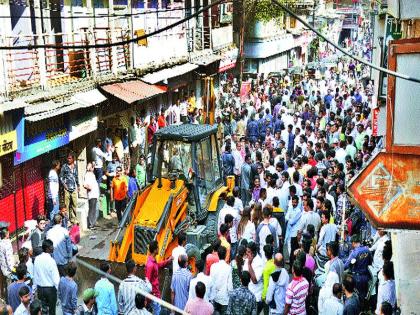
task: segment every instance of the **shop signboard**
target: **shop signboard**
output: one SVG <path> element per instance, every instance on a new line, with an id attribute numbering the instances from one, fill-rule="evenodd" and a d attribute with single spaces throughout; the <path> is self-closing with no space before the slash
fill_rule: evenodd
<path id="1" fill-rule="evenodd" d="M 69 143 L 69 129 L 67 119 L 63 117 L 55 117 L 54 119 L 48 120 L 48 123 L 45 121 L 30 122 L 24 121 L 24 128 L 18 130 L 18 132 L 24 132 L 24 144 L 23 148 L 16 151 L 14 158 L 14 165 L 20 164 L 33 158 L 65 145 Z M 19 139 L 23 138 L 22 136 L 18 134 Z"/>
<path id="2" fill-rule="evenodd" d="M 388 68 L 388 53 L 389 41 L 394 40 L 401 39 L 402 36 L 401 23 L 399 20 L 387 14 L 385 29 L 385 34 L 383 42 L 383 47 L 382 68 Z M 386 73 L 381 72 L 380 92 L 380 96 L 385 97 L 387 93 L 388 79 Z"/>
<path id="3" fill-rule="evenodd" d="M 17 150 L 17 132 L 18 131 L 14 130 L 7 133 L 3 134 L 0 135 L 0 156 L 10 153 Z"/>
<path id="4" fill-rule="evenodd" d="M 226 71 L 235 67 L 237 59 L 239 54 L 239 50 L 238 48 L 234 48 L 224 53 L 222 58 L 220 61 L 218 73 Z"/>
<path id="5" fill-rule="evenodd" d="M 378 124 L 379 108 L 375 108 L 376 109 L 373 109 L 372 126 L 372 136 L 375 136 L 375 138 L 378 134 Z"/>
<path id="6" fill-rule="evenodd" d="M 96 114 L 95 116 L 91 116 L 83 117 L 77 120 L 71 122 L 70 127 L 69 137 L 69 141 L 72 141 L 77 138 L 87 134 L 96 130 L 98 126 L 98 120 Z"/>

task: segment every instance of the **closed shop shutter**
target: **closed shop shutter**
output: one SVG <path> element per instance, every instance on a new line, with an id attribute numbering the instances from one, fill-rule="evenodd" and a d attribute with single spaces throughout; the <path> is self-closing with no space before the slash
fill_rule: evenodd
<path id="1" fill-rule="evenodd" d="M 41 157 L 33 159 L 19 166 L 13 167 L 12 153 L 10 156 L 6 156 L 1 159 L 3 171 L 3 186 L 0 190 L 0 221 L 5 221 L 10 222 L 10 231 L 12 232 L 23 226 L 25 220 L 35 219 L 38 214 L 44 214 L 44 205 L 45 201 L 44 184 L 41 172 Z M 13 191 L 13 171 L 15 176 L 16 198 L 16 203 Z"/>

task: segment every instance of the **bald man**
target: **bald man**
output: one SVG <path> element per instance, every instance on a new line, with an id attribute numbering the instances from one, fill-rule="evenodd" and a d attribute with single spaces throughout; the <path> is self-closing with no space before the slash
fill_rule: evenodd
<path id="1" fill-rule="evenodd" d="M 274 263 L 276 267 L 275 271 L 271 274 L 267 291 L 266 300 L 266 304 L 269 305 L 270 310 L 270 314 L 283 314 L 285 305 L 286 292 L 286 288 L 289 282 L 289 276 L 287 272 L 283 267 L 283 257 L 281 253 L 277 253 L 274 257 Z"/>
<path id="2" fill-rule="evenodd" d="M 184 309 L 188 299 L 189 289 L 190 282 L 192 278 L 192 273 L 187 269 L 188 263 L 188 257 L 182 253 L 178 258 L 179 269 L 174 272 L 172 277 L 171 288 L 171 301 L 174 305 L 183 310 Z"/>

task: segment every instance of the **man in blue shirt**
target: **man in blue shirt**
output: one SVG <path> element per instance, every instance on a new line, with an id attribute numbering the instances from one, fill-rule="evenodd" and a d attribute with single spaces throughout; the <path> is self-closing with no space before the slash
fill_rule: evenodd
<path id="1" fill-rule="evenodd" d="M 251 144 L 253 144 L 256 142 L 258 135 L 259 130 L 257 121 L 255 120 L 255 116 L 253 115 L 252 114 L 251 119 L 248 123 L 247 128 L 247 136 Z"/>
<path id="2" fill-rule="evenodd" d="M 71 315 L 75 314 L 77 307 L 77 295 L 78 287 L 77 283 L 73 279 L 77 271 L 77 267 L 74 262 L 70 262 L 66 267 L 66 277 L 61 277 L 58 288 L 58 296 L 61 302 L 61 304 L 63 315 Z"/>
<path id="3" fill-rule="evenodd" d="M 372 257 L 368 247 L 360 245 L 360 237 L 357 235 L 353 235 L 351 239 L 353 249 L 344 265 L 345 269 L 351 267 L 355 284 L 361 298 L 366 296 L 368 286 L 369 274 L 368 267 L 372 262 Z"/>
<path id="4" fill-rule="evenodd" d="M 224 177 L 226 177 L 234 174 L 234 170 L 235 162 L 234 158 L 231 152 L 231 147 L 230 143 L 227 143 L 225 148 L 225 152 L 223 152 L 222 157 L 223 173 Z"/>
<path id="5" fill-rule="evenodd" d="M 97 304 L 98 314 L 105 315 L 118 315 L 118 310 L 114 286 L 104 275 L 100 280 L 97 281 L 94 288 L 97 293 L 96 302 Z M 100 269 L 104 272 L 110 274 L 111 272 L 111 267 L 109 263 L 104 261 L 105 262 L 101 262 Z"/>
<path id="6" fill-rule="evenodd" d="M 16 268 L 16 276 L 19 279 L 8 286 L 7 291 L 8 304 L 12 307 L 13 311 L 16 311 L 21 302 L 20 296 L 19 295 L 19 291 L 22 287 L 26 286 L 30 289 L 26 283 L 25 282 L 25 277 L 27 273 L 27 268 L 25 264 L 21 262 Z"/>
<path id="7" fill-rule="evenodd" d="M 178 263 L 180 267 L 177 271 L 175 271 L 172 277 L 171 286 L 171 300 L 172 304 L 181 309 L 184 309 L 188 299 L 189 289 L 190 282 L 192 278 L 191 272 L 187 269 L 188 261 L 188 257 L 185 255 L 180 255 L 178 258 Z"/>

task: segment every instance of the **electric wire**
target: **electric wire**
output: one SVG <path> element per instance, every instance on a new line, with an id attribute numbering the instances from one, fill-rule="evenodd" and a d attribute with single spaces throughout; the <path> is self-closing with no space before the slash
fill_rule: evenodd
<path id="1" fill-rule="evenodd" d="M 271 2 L 278 6 L 303 24 L 303 25 L 337 49 L 344 54 L 376 70 L 398 78 L 413 82 L 420 83 L 420 79 L 411 77 L 407 75 L 398 73 L 394 71 L 378 66 L 359 57 L 353 55 L 337 45 L 314 28 L 305 21 L 295 13 L 291 9 L 275 0 Z"/>
<path id="2" fill-rule="evenodd" d="M 133 8 L 131 9 L 144 10 L 151 10 L 132 13 L 110 14 L 95 13 L 95 15 L 83 15 L 61 16 L 38 16 L 32 15 L 28 16 L 10 15 L 1 15 L 0 18 L 25 19 L 45 19 L 49 20 L 60 19 L 71 19 L 102 18 L 125 18 L 133 16 L 150 15 L 155 14 L 172 12 L 179 11 L 186 11 L 200 8 L 203 6 L 186 7 L 181 7 L 169 9 L 162 9 L 146 8 L 148 9 L 140 8 Z M 60 10 L 53 10 L 45 8 L 36 8 L 41 10 L 54 12 L 61 13 L 67 13 L 66 11 Z M 27 8 L 31 10 L 36 10 L 33 6 L 18 6 L 22 7 Z"/>
<path id="3" fill-rule="evenodd" d="M 33 45 L 29 44 L 24 46 L 0 46 L 0 50 L 20 50 L 43 49 L 83 49 L 104 48 L 108 48 L 112 47 L 128 45 L 158 34 L 168 30 L 186 22 L 191 19 L 195 18 L 203 12 L 213 7 L 222 3 L 227 3 L 232 1 L 221 0 L 217 0 L 210 4 L 195 12 L 195 13 L 176 22 L 154 31 L 147 34 L 136 37 L 122 41 L 115 42 L 103 44 L 97 44 L 89 45 L 91 44 L 79 45 L 67 45 L 51 44 Z"/>
<path id="4" fill-rule="evenodd" d="M 169 303 L 143 290 L 138 287 L 132 287 L 134 288 L 136 292 L 153 301 L 156 302 L 166 308 L 177 313 L 182 314 L 188 315 L 188 313 Z M 76 257 L 76 260 L 77 264 L 83 265 L 83 266 L 91 271 L 92 271 L 117 283 L 120 284 L 122 283 L 122 280 L 117 277 L 105 272 L 79 258 Z"/>

